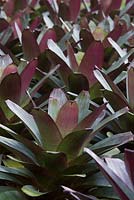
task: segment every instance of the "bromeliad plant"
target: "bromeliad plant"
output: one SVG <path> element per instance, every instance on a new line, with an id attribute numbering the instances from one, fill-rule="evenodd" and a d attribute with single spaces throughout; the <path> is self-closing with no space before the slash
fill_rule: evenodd
<path id="1" fill-rule="evenodd" d="M 101 171 L 102 171 L 109 181 L 111 183 L 118 194 L 121 200 L 132 200 L 134 195 L 134 185 L 133 187 L 134 182 L 133 171 L 134 155 L 134 151 L 132 150 L 126 149 L 124 155 L 124 161 L 120 159 L 116 158 L 109 158 L 107 157 L 103 160 L 96 155 L 90 150 L 85 148 L 85 152 L 89 154 L 96 162 L 98 165 Z"/>
<path id="2" fill-rule="evenodd" d="M 90 190 L 94 188 L 94 180 L 101 175 L 95 173 L 99 171 L 96 168 L 92 169 L 93 164 L 89 162 L 90 160 L 86 155 L 82 153 L 85 146 L 87 146 L 97 131 L 102 129 L 107 123 L 125 113 L 128 109 L 123 109 L 111 116 L 109 116 L 104 119 L 106 110 L 106 104 L 96 108 L 94 111 L 89 110 L 89 95 L 87 91 L 82 91 L 75 100 L 68 100 L 64 92 L 60 89 L 55 89 L 50 95 L 48 108 L 48 112 L 38 109 L 33 109 L 32 115 L 23 110 L 20 106 L 8 100 L 6 102 L 9 108 L 20 118 L 27 128 L 27 134 L 24 138 L 23 134 L 19 134 L 7 127 L 1 124 L 0 126 L 1 130 L 4 130 L 3 134 L 9 133 L 10 137 L 0 136 L 0 144 L 8 150 L 6 158 L 2 157 L 2 161 L 5 166 L 1 165 L 1 172 L 3 178 L 3 171 L 7 174 L 5 185 L 8 181 L 8 188 L 10 185 L 10 181 L 14 183 L 18 190 L 20 196 L 24 196 L 25 199 L 35 198 L 44 199 L 63 199 L 76 197 L 82 199 L 97 199 L 90 194 Z M 120 146 L 129 141 L 133 140 L 133 136 L 129 131 L 128 133 L 120 134 L 104 140 L 104 141 L 92 146 L 99 154 L 102 154 Z M 28 138 L 28 129 L 32 136 L 32 140 Z M 105 179 L 102 176 L 103 182 L 107 188 Z M 89 176 L 93 175 L 93 181 Z M 9 188 L 13 191 L 13 186 Z M 17 179 L 13 178 L 17 175 Z M 97 129 L 97 124 L 100 124 Z M 98 181 L 98 188 L 100 185 Z"/>
<path id="3" fill-rule="evenodd" d="M 133 12 L 134 0 L 120 1 L 111 1 L 99 0 L 94 1 L 82 0 L 75 1 L 47 0 L 8 0 L 6 1 L 0 1 L 1 10 L 0 23 L 0 62 L 1 66 L 0 91 L 0 188 L 0 200 L 7 199 L 19 200 L 38 199 L 88 199 L 92 200 L 101 199 L 118 199 L 111 186 L 102 175 L 96 165 L 87 154 L 82 152 L 84 147 L 92 149 L 97 155 L 120 156 L 120 150 L 123 152 L 124 145 L 133 145 L 133 134 L 128 131 L 133 131 L 133 95 L 133 67 L 129 66 L 128 72 L 126 68 L 129 62 L 133 64 L 132 59 L 134 51 L 133 48 Z M 127 96 L 125 93 L 124 81 L 127 73 Z M 102 90 L 98 80 L 106 90 Z M 95 65 L 98 67 L 94 74 Z M 119 83 L 119 87 L 115 86 Z M 120 57 L 118 60 L 118 53 Z M 60 89 L 63 88 L 64 92 Z"/>

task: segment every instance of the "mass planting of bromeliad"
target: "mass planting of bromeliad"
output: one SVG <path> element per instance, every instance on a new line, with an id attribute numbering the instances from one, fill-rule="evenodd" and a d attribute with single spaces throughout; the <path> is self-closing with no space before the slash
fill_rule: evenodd
<path id="1" fill-rule="evenodd" d="M 1 11 L 0 16 L 0 200 L 76 200 L 134 200 L 134 139 L 133 135 L 134 129 L 134 11 L 134 0 L 128 0 L 35 0 L 9 0 L 0 2 Z"/>

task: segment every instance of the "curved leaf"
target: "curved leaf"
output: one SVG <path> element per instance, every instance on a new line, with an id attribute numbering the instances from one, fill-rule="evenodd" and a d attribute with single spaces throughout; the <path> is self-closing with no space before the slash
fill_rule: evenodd
<path id="1" fill-rule="evenodd" d="M 93 73 L 94 67 L 97 66 L 99 68 L 101 68 L 103 64 L 104 55 L 104 51 L 103 46 L 101 42 L 94 41 L 88 48 L 83 58 L 79 67 L 79 71 L 86 76 L 88 80 L 90 85 L 93 85 L 96 81 L 96 79 Z"/>
<path id="2" fill-rule="evenodd" d="M 67 49 L 69 60 L 69 64 L 72 70 L 77 71 L 78 69 L 78 64 L 75 56 L 74 51 L 70 43 L 68 43 Z"/>
<path id="3" fill-rule="evenodd" d="M 34 197 L 38 197 L 44 194 L 46 194 L 41 192 L 40 192 L 31 185 L 26 185 L 22 187 L 21 190 L 26 194 L 29 196 Z"/>
<path id="4" fill-rule="evenodd" d="M 23 144 L 13 139 L 8 138 L 1 136 L 0 137 L 0 144 L 7 148 L 8 149 L 9 149 L 14 152 L 16 153 L 14 154 L 18 154 L 20 153 L 24 155 L 28 158 L 35 163 L 37 163 L 35 156 L 32 152 L 33 151 L 31 151 Z"/>
<path id="5" fill-rule="evenodd" d="M 21 192 L 16 190 L 15 188 L 6 186 L 0 186 L 0 200 L 19 200 L 17 199 L 22 200 L 27 200 L 27 199 Z"/>
<path id="6" fill-rule="evenodd" d="M 56 123 L 63 137 L 72 131 L 77 124 L 78 122 L 78 106 L 76 102 L 74 101 L 67 101 L 61 108 L 59 112 L 58 113 L 57 120 L 56 118 Z"/>
<path id="7" fill-rule="evenodd" d="M 133 134 L 130 132 L 124 132 L 126 133 L 122 133 L 115 135 L 112 136 L 102 140 L 99 142 L 98 142 L 92 146 L 91 145 L 91 150 L 94 150 L 95 153 L 100 154 L 104 153 L 111 150 L 111 149 L 116 148 L 119 146 L 120 146 L 131 141 L 133 141 Z"/>
<path id="8" fill-rule="evenodd" d="M 85 152 L 95 160 L 99 167 L 101 171 L 102 171 L 109 181 L 113 186 L 119 195 L 121 199 L 122 200 L 133 200 L 134 193 L 128 186 L 128 185 L 123 182 L 118 175 L 115 174 L 112 169 L 107 166 L 107 164 L 94 153 L 90 150 L 86 148 L 85 147 Z"/>
<path id="9" fill-rule="evenodd" d="M 56 120 L 58 113 L 61 107 L 67 102 L 67 98 L 65 94 L 60 88 L 55 88 L 57 89 L 54 89 L 51 93 L 49 97 L 48 109 L 48 113 L 52 118 L 54 121 Z"/>
<path id="10" fill-rule="evenodd" d="M 39 46 L 41 52 L 44 52 L 48 47 L 47 43 L 49 39 L 53 39 L 51 40 L 56 41 L 56 34 L 54 30 L 52 29 L 48 29 L 50 30 L 46 31 L 41 40 Z"/>
<path id="11" fill-rule="evenodd" d="M 134 185 L 134 173 L 133 169 L 134 163 L 134 151 L 129 149 L 125 149 L 125 156 L 124 154 L 125 158 L 125 165 L 127 170 L 127 174 L 128 173 L 133 185 Z"/>
<path id="12" fill-rule="evenodd" d="M 0 98 L 1 100 L 5 100 L 9 99 L 15 102 L 19 102 L 20 98 L 21 90 L 21 84 L 20 75 L 19 77 L 18 73 L 12 73 L 14 74 L 10 74 L 5 77 L 2 81 L 0 85 Z"/>
<path id="13" fill-rule="evenodd" d="M 21 78 L 21 96 L 23 96 L 28 88 L 33 77 L 35 73 L 36 69 L 38 63 L 37 60 L 33 60 L 30 62 L 29 63 L 22 72 L 20 76 Z"/>
<path id="14" fill-rule="evenodd" d="M 39 55 L 40 51 L 39 47 L 33 33 L 28 29 L 27 29 L 23 31 L 22 36 L 22 46 L 24 53 L 25 59 L 29 61 L 35 58 Z"/>
<path id="15" fill-rule="evenodd" d="M 102 118 L 101 117 L 104 113 L 106 109 L 106 104 L 104 104 L 94 110 L 93 112 L 89 114 L 81 121 L 79 123 L 75 128 L 74 130 L 76 131 L 81 130 L 88 128 L 92 128 L 91 127 L 94 123 L 96 120 L 99 120 L 99 122 Z"/>
<path id="16" fill-rule="evenodd" d="M 41 110 L 33 110 L 33 113 L 32 111 L 35 120 L 40 132 L 41 139 L 44 149 L 51 151 L 57 150 L 56 149 L 57 145 L 59 144 L 62 138 L 61 134 L 52 118 L 47 114 L 48 113 Z"/>
<path id="17" fill-rule="evenodd" d="M 30 130 L 33 137 L 39 145 L 42 144 L 41 137 L 37 126 L 32 115 L 26 112 L 26 111 L 16 104 L 9 100 L 7 100 L 6 103 L 7 105 L 13 113 L 17 115 Z"/>

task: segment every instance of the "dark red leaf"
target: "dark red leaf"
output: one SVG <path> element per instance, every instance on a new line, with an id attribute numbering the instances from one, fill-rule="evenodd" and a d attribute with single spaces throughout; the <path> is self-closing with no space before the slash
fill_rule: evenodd
<path id="1" fill-rule="evenodd" d="M 74 54 L 74 51 L 70 43 L 68 43 L 67 50 L 69 59 L 70 67 L 73 69 L 71 70 L 77 71 L 78 69 L 78 64 L 76 58 Z"/>
<path id="2" fill-rule="evenodd" d="M 134 172 L 133 168 L 134 164 L 134 150 L 126 149 L 125 150 L 125 163 L 127 171 L 131 180 L 134 186 Z"/>
<path id="3" fill-rule="evenodd" d="M 9 99 L 13 101 L 14 102 L 19 102 L 20 98 L 21 90 L 21 84 L 20 75 L 19 77 L 18 73 L 14 73 L 10 74 L 3 79 L 0 85 L 0 99 L 4 100 Z"/>
<path id="4" fill-rule="evenodd" d="M 39 55 L 40 51 L 38 44 L 35 38 L 33 33 L 28 29 L 27 29 L 23 31 L 22 36 L 22 46 L 24 53 L 25 59 L 29 61 L 35 58 Z"/>
<path id="5" fill-rule="evenodd" d="M 1 80 L 5 78 L 7 76 L 12 73 L 17 73 L 17 71 L 18 71 L 16 66 L 13 64 L 11 64 L 7 66 L 4 70 L 1 77 Z"/>
<path id="6" fill-rule="evenodd" d="M 134 70 L 133 63 L 134 62 L 130 63 L 130 67 L 128 68 L 126 82 L 127 97 L 130 107 L 133 109 L 134 109 Z"/>
<path id="7" fill-rule="evenodd" d="M 70 20 L 72 21 L 76 21 L 80 10 L 81 0 L 77 0 L 73 1 L 75 0 L 70 0 L 69 11 L 70 9 Z"/>
<path id="8" fill-rule="evenodd" d="M 86 76 L 89 82 L 89 84 L 90 86 L 94 84 L 96 81 L 96 79 L 93 73 L 93 71 L 96 65 L 99 68 L 101 68 L 103 64 L 104 56 L 104 50 L 103 46 L 101 42 L 94 41 L 88 48 L 83 58 L 79 67 L 79 70 L 82 74 Z"/>
<path id="9" fill-rule="evenodd" d="M 32 60 L 25 68 L 22 72 L 20 76 L 21 78 L 21 96 L 23 96 L 28 88 L 33 77 L 35 73 L 37 65 L 38 65 L 38 61 L 36 60 Z"/>
<path id="10" fill-rule="evenodd" d="M 41 52 L 43 52 L 48 48 L 47 41 L 48 43 L 48 39 L 53 39 L 51 40 L 56 41 L 56 34 L 54 30 L 53 29 L 49 29 L 44 35 L 41 40 L 39 46 Z"/>
<path id="11" fill-rule="evenodd" d="M 63 136 L 64 136 L 71 132 L 76 126 L 78 122 L 78 106 L 76 102 L 74 101 L 67 101 L 61 108 L 57 116 L 56 123 L 59 129 Z"/>
<path id="12" fill-rule="evenodd" d="M 86 117 L 75 127 L 74 131 L 77 131 L 82 130 L 87 128 L 91 128 L 91 127 L 97 118 L 99 118 L 105 110 L 106 108 L 106 104 L 105 104 L 101 105 L 101 106 L 97 108 L 91 113 Z"/>
<path id="13" fill-rule="evenodd" d="M 33 31 L 40 25 L 41 21 L 41 17 L 37 17 L 31 22 L 30 26 L 30 30 Z"/>
<path id="14" fill-rule="evenodd" d="M 59 17 L 60 17 L 65 21 L 69 21 L 70 19 L 70 12 L 69 5 L 68 5 L 63 2 L 62 1 L 59 5 Z"/>
<path id="15" fill-rule="evenodd" d="M 122 1 L 123 0 L 116 0 L 116 2 L 112 0 L 101 0 L 100 2 L 102 10 L 105 14 L 106 15 L 107 15 L 114 10 L 119 9 L 120 9 L 120 8 Z"/>
<path id="16" fill-rule="evenodd" d="M 8 28 L 9 24 L 5 19 L 1 18 L 0 21 L 0 32 L 1 32 L 6 29 Z"/>
<path id="17" fill-rule="evenodd" d="M 6 13 L 8 16 L 13 16 L 11 15 L 15 14 L 16 11 L 19 11 L 24 9 L 25 7 L 26 9 L 27 4 L 27 0 L 20 0 L 22 1 L 14 0 L 10 0 L 6 1 L 6 2 L 4 6 L 4 9 Z"/>
<path id="18" fill-rule="evenodd" d="M 93 42 L 91 41 L 94 41 L 93 35 L 91 33 L 88 29 L 82 29 L 80 32 L 81 46 L 83 51 L 86 52 L 86 51 L 91 43 Z"/>
<path id="19" fill-rule="evenodd" d="M 119 24 L 115 25 L 115 26 L 114 30 L 109 33 L 103 42 L 103 43 L 106 49 L 106 47 L 111 47 L 111 45 L 108 40 L 107 38 L 109 38 L 109 37 L 113 39 L 115 41 L 117 41 L 120 36 L 121 36 L 123 31 L 124 25 Z"/>

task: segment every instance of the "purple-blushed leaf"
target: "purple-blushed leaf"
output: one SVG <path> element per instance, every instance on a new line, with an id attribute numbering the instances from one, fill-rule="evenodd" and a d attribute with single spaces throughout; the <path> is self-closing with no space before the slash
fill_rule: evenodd
<path id="1" fill-rule="evenodd" d="M 70 19 L 70 13 L 69 4 L 64 1 L 65 2 L 60 2 L 59 6 L 59 10 L 58 14 L 61 19 L 62 17 L 62 20 L 67 21 L 71 20 Z"/>
<path id="2" fill-rule="evenodd" d="M 133 60 L 131 64 L 130 65 L 130 66 L 127 71 L 126 86 L 127 93 L 127 97 L 129 104 L 132 109 L 134 108 L 134 90 L 133 92 L 134 88 L 134 65 L 133 67 L 134 62 L 133 64 L 134 61 Z"/>
<path id="3" fill-rule="evenodd" d="M 21 96 L 23 96 L 28 88 L 33 77 L 35 73 L 37 65 L 38 65 L 38 61 L 37 60 L 33 60 L 29 62 L 27 66 L 26 64 L 26 66 L 20 75 L 21 79 Z"/>
<path id="4" fill-rule="evenodd" d="M 40 51 L 40 50 L 35 37 L 34 38 L 34 34 L 28 29 L 25 29 L 22 33 L 22 46 L 25 58 L 25 59 L 29 61 L 35 58 L 39 55 Z"/>
<path id="5" fill-rule="evenodd" d="M 27 4 L 27 0 L 20 0 L 22 1 L 14 0 L 8 0 L 4 5 L 4 11 L 6 12 L 7 16 L 12 17 L 13 14 L 14 16 L 15 12 L 25 9 L 23 8 L 26 8 Z"/>
<path id="6" fill-rule="evenodd" d="M 62 152 L 63 152 L 67 155 L 68 159 L 73 159 L 77 157 L 82 151 L 82 150 L 87 144 L 90 140 L 90 136 L 91 130 L 81 130 L 83 131 L 72 132 L 63 138 L 63 139 L 59 145 L 57 149 L 57 151 Z"/>
<path id="7" fill-rule="evenodd" d="M 33 112 L 32 112 L 36 123 L 40 132 L 41 138 L 43 145 L 44 149 L 50 151 L 55 151 L 59 143 L 61 142 L 62 138 L 61 134 L 58 128 L 53 120 L 47 113 L 48 112 L 45 112 L 41 110 L 33 110 Z"/>
<path id="8" fill-rule="evenodd" d="M 89 102 L 90 98 L 89 93 L 88 91 L 82 91 L 75 100 L 77 102 L 79 110 L 79 113 L 78 122 L 82 121 L 89 113 Z"/>
<path id="9" fill-rule="evenodd" d="M 120 177 L 116 174 L 114 172 L 111 168 L 107 166 L 107 164 L 94 153 L 89 149 L 87 148 L 85 148 L 84 151 L 85 152 L 95 160 L 98 165 L 100 169 L 107 178 L 109 181 L 113 186 L 116 191 L 119 195 L 121 199 L 122 200 L 133 200 L 134 193 L 128 186 L 128 184 L 124 183 Z"/>
<path id="10" fill-rule="evenodd" d="M 33 137 L 38 144 L 42 146 L 42 142 L 40 134 L 38 128 L 32 115 L 27 112 L 19 106 L 13 102 L 9 100 L 6 100 L 6 103 L 10 110 L 19 117 L 28 128 L 30 130 Z"/>
<path id="11" fill-rule="evenodd" d="M 133 189 L 133 185 L 129 176 L 127 172 L 126 167 L 124 161 L 121 160 L 117 158 L 107 158 L 109 157 L 105 158 L 105 161 L 108 167 L 119 177 L 120 177 L 121 180 L 127 185 L 128 185 L 128 186 L 132 191 Z"/>
<path id="12" fill-rule="evenodd" d="M 34 8 L 38 2 L 38 0 L 31 0 L 30 5 L 30 6 Z"/>
<path id="13" fill-rule="evenodd" d="M 44 52 L 48 47 L 47 43 L 49 39 L 53 39 L 51 40 L 56 41 L 56 34 L 54 30 L 55 29 L 50 29 L 48 30 L 47 30 L 45 34 L 43 36 L 40 42 L 39 47 L 41 52 Z"/>
<path id="14" fill-rule="evenodd" d="M 61 187 L 65 190 L 62 192 L 67 193 L 69 193 L 74 199 L 79 200 L 99 200 L 95 197 L 90 195 L 88 196 L 84 194 L 71 189 L 72 188 L 70 188 L 63 186 Z"/>
<path id="15" fill-rule="evenodd" d="M 3 79 L 10 74 L 15 73 L 19 72 L 18 71 L 17 68 L 18 67 L 13 64 L 11 64 L 7 66 L 3 71 L 1 78 L 1 81 Z"/>
<path id="16" fill-rule="evenodd" d="M 78 106 L 76 102 L 74 101 L 67 101 L 61 108 L 59 112 L 58 113 L 56 121 L 56 123 L 63 137 L 65 136 L 73 130 L 76 126 L 78 122 Z"/>
<path id="17" fill-rule="evenodd" d="M 63 105 L 67 102 L 67 98 L 64 92 L 59 88 L 55 89 L 51 92 L 51 93 L 49 97 L 48 109 L 48 113 L 55 122 L 58 114 L 58 113 Z"/>
<path id="18" fill-rule="evenodd" d="M 1 32 L 8 28 L 9 24 L 4 18 L 0 18 L 0 32 Z"/>
<path id="19" fill-rule="evenodd" d="M 92 128 L 91 127 L 98 118 L 99 121 L 99 117 L 100 119 L 102 115 L 106 109 L 106 104 L 104 104 L 94 110 L 93 112 L 88 115 L 81 121 L 80 122 L 75 128 L 74 130 L 76 131 L 81 130 L 88 128 Z"/>
<path id="20" fill-rule="evenodd" d="M 76 21 L 80 10 L 81 0 L 78 0 L 74 1 L 70 0 L 69 11 L 70 9 L 70 20 L 75 21 Z"/>
<path id="21" fill-rule="evenodd" d="M 69 61 L 69 64 L 71 68 L 73 71 L 77 71 L 78 69 L 78 64 L 75 56 L 74 51 L 70 43 L 68 43 L 67 49 Z"/>
<path id="22" fill-rule="evenodd" d="M 3 78 L 1 83 L 0 86 L 0 98 L 1 100 L 5 100 L 9 99 L 17 103 L 18 101 L 19 103 L 20 98 L 21 88 L 21 84 L 20 75 L 19 77 L 18 73 L 13 73 L 9 74 Z"/>
<path id="23" fill-rule="evenodd" d="M 30 26 L 30 30 L 33 31 L 39 26 L 42 20 L 40 16 L 39 18 L 38 16 L 31 22 Z"/>
<path id="24" fill-rule="evenodd" d="M 120 8 L 122 1 L 123 0 L 116 0 L 116 2 L 114 2 L 111 0 L 101 0 L 100 2 L 102 10 L 105 14 L 106 15 L 107 15 L 114 10 L 119 9 L 120 9 Z"/>
<path id="25" fill-rule="evenodd" d="M 133 168 L 134 164 L 134 151 L 129 149 L 125 149 L 125 155 L 124 153 L 125 159 L 125 164 L 127 172 L 130 178 L 133 185 L 134 187 L 134 172 Z"/>
<path id="26" fill-rule="evenodd" d="M 4 10 L 7 16 L 12 16 L 12 15 L 14 11 L 14 5 L 15 7 L 14 2 L 15 1 L 8 0 L 10 1 L 7 1 L 4 5 Z"/>
<path id="27" fill-rule="evenodd" d="M 79 67 L 79 71 L 86 76 L 89 82 L 90 86 L 94 84 L 96 81 L 96 79 L 93 73 L 93 71 L 96 65 L 99 68 L 101 68 L 103 64 L 104 56 L 104 51 L 103 46 L 101 42 L 94 41 L 88 48 L 83 58 Z"/>

